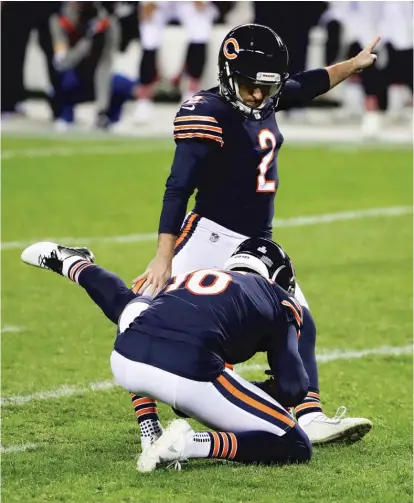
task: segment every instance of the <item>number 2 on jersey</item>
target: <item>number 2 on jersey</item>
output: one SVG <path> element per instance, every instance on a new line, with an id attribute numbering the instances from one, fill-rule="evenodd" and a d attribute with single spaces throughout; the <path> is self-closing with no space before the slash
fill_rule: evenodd
<path id="1" fill-rule="evenodd" d="M 225 291 L 228 287 L 232 280 L 232 277 L 228 274 L 222 271 L 206 269 L 200 270 L 191 273 L 186 273 L 178 275 L 173 278 L 173 283 L 168 286 L 165 291 L 167 293 L 177 289 L 181 286 L 184 281 L 186 281 L 185 288 L 195 295 L 217 295 Z M 207 286 L 203 285 L 203 282 L 208 275 L 214 276 L 213 282 Z"/>
<path id="2" fill-rule="evenodd" d="M 259 173 L 257 177 L 257 192 L 275 192 L 276 188 L 276 184 L 275 181 L 271 181 L 266 179 L 266 174 L 272 161 L 273 160 L 276 146 L 276 139 L 273 133 L 268 129 L 264 129 L 259 132 L 258 139 L 259 145 L 262 150 L 269 148 L 270 145 L 271 147 L 270 151 L 263 157 L 258 167 Z"/>

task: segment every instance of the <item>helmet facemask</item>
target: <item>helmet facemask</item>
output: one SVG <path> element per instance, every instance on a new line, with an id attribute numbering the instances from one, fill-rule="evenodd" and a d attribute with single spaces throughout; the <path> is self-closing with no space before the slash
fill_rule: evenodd
<path id="1" fill-rule="evenodd" d="M 283 88 L 284 83 L 279 74 L 264 74 L 264 72 L 259 72 L 257 76 L 270 75 L 266 80 L 253 79 L 242 75 L 238 72 L 231 72 L 229 63 L 225 62 L 225 75 L 220 74 L 219 77 L 221 93 L 231 104 L 250 120 L 260 120 L 265 118 L 273 112 L 276 108 L 279 100 L 279 96 Z M 262 103 L 258 106 L 250 106 L 244 101 L 240 93 L 240 86 L 255 87 L 260 87 L 264 96 Z"/>

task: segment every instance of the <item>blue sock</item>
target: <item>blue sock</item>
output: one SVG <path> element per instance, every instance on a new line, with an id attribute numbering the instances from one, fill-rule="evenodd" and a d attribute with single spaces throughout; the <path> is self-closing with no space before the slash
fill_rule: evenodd
<path id="1" fill-rule="evenodd" d="M 263 431 L 252 431 L 240 433 L 222 432 L 218 432 L 208 433 L 211 441 L 210 451 L 207 457 L 227 459 L 245 463 L 275 463 L 279 464 L 290 463 L 302 463 L 311 460 L 312 448 L 308 438 L 300 427 L 297 425 L 281 436 Z"/>
<path id="2" fill-rule="evenodd" d="M 318 412 L 322 412 L 319 392 L 318 371 L 315 352 L 316 340 L 316 327 L 312 316 L 309 310 L 302 306 L 303 310 L 303 315 L 304 321 L 298 346 L 300 355 L 309 378 L 309 383 L 308 392 L 306 396 L 299 405 L 294 408 L 296 419 L 297 419 L 309 413 Z"/>

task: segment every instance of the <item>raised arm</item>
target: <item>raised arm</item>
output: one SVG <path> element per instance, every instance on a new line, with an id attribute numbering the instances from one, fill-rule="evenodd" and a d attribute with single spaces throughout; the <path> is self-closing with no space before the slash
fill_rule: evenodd
<path id="1" fill-rule="evenodd" d="M 291 76 L 286 83 L 282 92 L 279 104 L 277 109 L 282 110 L 297 107 L 304 106 L 318 96 L 325 93 L 346 79 L 353 74 L 360 72 L 364 69 L 372 65 L 376 59 L 376 54 L 371 54 L 381 37 L 377 37 L 373 41 L 366 46 L 357 56 L 346 61 L 335 64 L 328 67 L 311 70 L 299 73 Z"/>

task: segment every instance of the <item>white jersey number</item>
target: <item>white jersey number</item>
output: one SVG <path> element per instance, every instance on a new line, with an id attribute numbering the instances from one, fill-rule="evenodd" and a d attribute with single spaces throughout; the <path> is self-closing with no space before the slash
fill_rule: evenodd
<path id="1" fill-rule="evenodd" d="M 275 192 L 276 188 L 276 184 L 275 181 L 270 181 L 266 179 L 266 174 L 273 159 L 276 147 L 276 139 L 273 133 L 268 129 L 264 129 L 259 132 L 258 139 L 261 150 L 267 149 L 271 146 L 271 149 L 263 158 L 261 162 L 258 167 L 259 173 L 257 177 L 257 192 Z"/>
<path id="2" fill-rule="evenodd" d="M 222 271 L 209 269 L 204 269 L 193 272 L 181 274 L 173 278 L 173 283 L 166 288 L 165 293 L 170 292 L 179 288 L 185 280 L 185 288 L 195 295 L 217 295 L 225 291 L 228 287 L 232 280 L 232 277 L 228 274 Z M 203 285 L 203 282 L 208 275 L 214 276 L 213 282 L 207 286 Z"/>

